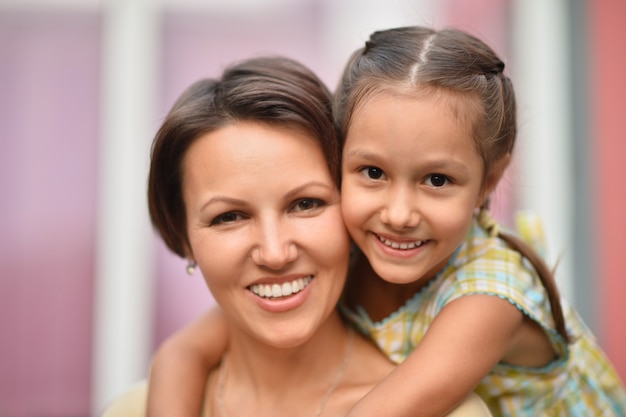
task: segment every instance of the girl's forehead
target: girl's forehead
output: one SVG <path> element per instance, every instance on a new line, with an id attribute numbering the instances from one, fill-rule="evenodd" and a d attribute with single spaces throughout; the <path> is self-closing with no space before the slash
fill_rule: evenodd
<path id="1" fill-rule="evenodd" d="M 453 103 L 460 102 L 475 101 L 477 97 L 473 94 L 460 92 L 446 87 L 423 83 L 397 82 L 381 82 L 362 86 L 355 94 L 353 112 L 357 111 L 362 107 L 382 96 L 389 96 L 401 98 L 412 98 L 418 100 L 422 100 L 443 101 Z"/>
<path id="2" fill-rule="evenodd" d="M 471 101 L 458 98 L 455 94 L 447 92 L 438 92 L 427 95 L 416 95 L 393 91 L 386 91 L 372 96 L 357 109 L 347 132 L 344 145 L 344 159 L 350 155 L 383 151 L 387 155 L 395 154 L 395 157 L 401 157 L 405 154 L 418 155 L 420 160 L 440 159 L 445 155 L 457 155 L 461 153 L 469 159 L 482 161 L 482 156 L 475 140 L 475 134 L 471 120 Z"/>
<path id="3" fill-rule="evenodd" d="M 348 130 L 353 126 L 354 120 L 364 113 L 374 103 L 380 102 L 383 99 L 395 98 L 404 99 L 408 102 L 412 100 L 424 102 L 429 102 L 436 106 L 443 104 L 446 108 L 450 110 L 452 119 L 458 123 L 463 127 L 472 130 L 479 119 L 482 112 L 482 106 L 480 102 L 479 97 L 475 94 L 457 91 L 449 88 L 426 84 L 410 85 L 406 83 L 395 83 L 393 84 L 382 84 L 363 91 L 360 96 L 356 101 L 353 107 L 350 123 Z"/>

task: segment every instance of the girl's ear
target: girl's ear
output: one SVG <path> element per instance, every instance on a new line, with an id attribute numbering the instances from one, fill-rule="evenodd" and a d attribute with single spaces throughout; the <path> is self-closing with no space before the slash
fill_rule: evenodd
<path id="1" fill-rule="evenodd" d="M 509 164 L 511 159 L 511 153 L 507 153 L 492 164 L 490 171 L 488 172 L 483 185 L 481 193 L 477 202 L 477 208 L 482 207 L 486 200 L 492 192 L 496 187 Z"/>

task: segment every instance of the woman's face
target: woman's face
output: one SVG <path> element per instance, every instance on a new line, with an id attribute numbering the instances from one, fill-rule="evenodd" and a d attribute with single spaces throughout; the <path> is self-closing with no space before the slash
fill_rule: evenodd
<path id="1" fill-rule="evenodd" d="M 235 331 L 241 331 L 267 344 L 278 347 L 297 346 L 313 334 L 334 309 L 344 285 L 347 269 L 350 241 L 341 218 L 339 191 L 332 179 L 320 147 L 313 139 L 299 131 L 250 122 L 239 122 L 201 136 L 189 148 L 183 162 L 183 195 L 185 203 L 191 257 L 197 262 L 214 297 L 232 323 Z"/>

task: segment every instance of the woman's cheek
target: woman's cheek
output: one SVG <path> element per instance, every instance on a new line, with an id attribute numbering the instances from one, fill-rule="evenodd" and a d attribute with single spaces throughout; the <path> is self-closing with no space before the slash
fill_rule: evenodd
<path id="1" fill-rule="evenodd" d="M 318 224 L 313 225 L 311 232 L 323 240 L 336 247 L 339 252 L 350 245 L 350 239 L 344 221 L 342 210 L 340 205 L 336 205 L 329 208 Z M 327 233 L 330 229 L 334 232 L 331 234 Z"/>

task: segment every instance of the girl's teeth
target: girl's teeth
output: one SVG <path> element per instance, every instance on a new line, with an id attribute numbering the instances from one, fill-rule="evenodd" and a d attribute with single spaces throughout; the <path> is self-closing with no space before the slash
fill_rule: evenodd
<path id="1" fill-rule="evenodd" d="M 309 284 L 313 277 L 309 276 L 304 278 L 299 278 L 291 282 L 286 282 L 281 285 L 279 284 L 257 284 L 250 286 L 250 290 L 258 296 L 266 298 L 278 298 L 288 296 L 300 292 Z"/>
<path id="2" fill-rule="evenodd" d="M 392 248 L 395 249 L 399 249 L 403 250 L 412 249 L 420 246 L 425 242 L 423 241 L 417 241 L 406 243 L 401 243 L 393 242 L 387 239 L 380 236 L 377 236 L 380 241 L 387 246 Z"/>

